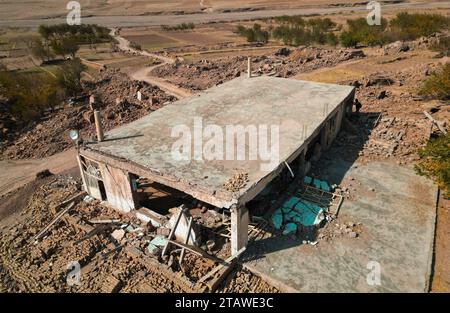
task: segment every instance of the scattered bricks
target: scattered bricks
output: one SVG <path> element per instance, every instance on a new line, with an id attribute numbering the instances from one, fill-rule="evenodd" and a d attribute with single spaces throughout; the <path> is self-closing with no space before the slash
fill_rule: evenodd
<path id="1" fill-rule="evenodd" d="M 165 236 L 165 237 L 169 236 L 171 230 L 169 228 L 159 227 L 161 228 L 157 228 L 156 233 L 159 235 Z"/>
<path id="2" fill-rule="evenodd" d="M 120 280 L 115 277 L 111 275 L 109 275 L 102 286 L 102 292 L 105 293 L 116 293 L 121 289 L 122 283 Z"/>
<path id="3" fill-rule="evenodd" d="M 118 229 L 114 231 L 113 231 L 111 235 L 113 238 L 119 242 L 122 240 L 125 235 L 125 231 L 122 229 Z"/>
<path id="4" fill-rule="evenodd" d="M 223 185 L 225 189 L 232 192 L 236 192 L 246 186 L 249 180 L 248 179 L 248 173 L 240 172 L 241 173 L 237 173 L 231 178 Z"/>

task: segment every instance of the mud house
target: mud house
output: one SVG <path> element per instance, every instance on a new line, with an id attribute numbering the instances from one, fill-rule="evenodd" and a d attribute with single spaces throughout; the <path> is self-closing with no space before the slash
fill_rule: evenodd
<path id="1" fill-rule="evenodd" d="M 344 115 L 352 106 L 354 95 L 353 87 L 263 76 L 251 78 L 238 78 L 191 97 L 168 105 L 134 122 L 106 133 L 103 141 L 85 142 L 80 145 L 79 162 L 86 191 L 93 197 L 104 201 L 118 210 L 125 212 L 134 212 L 146 217 L 157 225 L 160 218 L 168 213 L 168 209 L 192 200 L 202 203 L 229 217 L 231 230 L 231 249 L 233 254 L 247 244 L 249 213 L 247 206 L 272 180 L 288 169 L 290 174 L 304 176 L 313 160 L 328 148 L 340 129 Z M 239 140 L 244 140 L 243 148 L 260 147 L 261 132 L 252 137 L 249 133 L 251 129 L 268 131 L 269 144 L 272 158 L 262 158 L 262 154 L 249 151 L 241 151 Z M 191 130 L 192 147 L 184 147 L 189 153 L 182 158 L 174 157 L 174 147 L 181 137 L 177 130 Z M 212 133 L 222 136 L 216 143 L 223 143 L 222 147 L 215 146 L 214 158 L 205 157 L 200 154 L 211 146 L 206 137 L 211 138 Z M 245 133 L 228 136 L 226 131 L 229 126 L 239 125 Z M 235 177 L 245 180 L 234 189 L 229 187 Z M 213 127 L 205 136 L 201 128 Z M 235 149 L 231 152 L 220 150 L 225 148 Z M 200 143 L 197 137 L 196 132 L 200 132 Z"/>

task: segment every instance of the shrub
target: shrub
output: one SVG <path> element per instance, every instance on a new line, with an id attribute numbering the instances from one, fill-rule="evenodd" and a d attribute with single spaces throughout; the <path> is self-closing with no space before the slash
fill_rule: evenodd
<path id="1" fill-rule="evenodd" d="M 141 45 L 136 42 L 130 42 L 130 47 L 134 49 L 139 50 L 139 51 L 143 49 L 142 48 Z"/>
<path id="2" fill-rule="evenodd" d="M 439 52 L 439 56 L 442 57 L 446 56 L 450 56 L 450 38 L 448 35 L 447 37 L 443 37 L 439 39 L 439 42 L 431 47 L 432 50 L 435 51 Z"/>
<path id="3" fill-rule="evenodd" d="M 161 28 L 162 30 L 167 31 L 178 31 L 187 30 L 191 30 L 195 28 L 195 24 L 193 23 L 183 23 L 181 24 L 180 24 L 173 26 L 162 25 Z"/>
<path id="4" fill-rule="evenodd" d="M 47 108 L 56 106 L 61 99 L 55 78 L 47 73 L 25 73 L 9 72 L 4 70 L 0 72 L 0 84 L 2 88 L 2 92 L 8 100 L 8 111 L 18 120 L 25 123 L 33 120 L 42 115 Z"/>
<path id="5" fill-rule="evenodd" d="M 434 33 L 439 32 L 450 27 L 450 18 L 442 15 L 436 14 L 411 14 L 406 12 L 402 12 L 397 14 L 395 18 L 391 20 L 390 25 L 392 31 L 398 33 L 401 40 L 412 40 L 422 36 L 428 36 Z"/>
<path id="6" fill-rule="evenodd" d="M 262 30 L 261 25 L 259 24 L 254 24 L 252 28 L 247 28 L 241 25 L 238 26 L 236 30 L 237 33 L 242 36 L 245 37 L 248 42 L 252 42 L 267 43 L 269 40 L 269 32 L 267 31 Z"/>
<path id="7" fill-rule="evenodd" d="M 341 44 L 345 47 L 356 47 L 358 44 L 360 39 L 357 36 L 357 35 L 348 31 L 343 31 L 340 36 L 340 40 Z"/>
<path id="8" fill-rule="evenodd" d="M 425 81 L 423 85 L 419 91 L 419 94 L 425 97 L 430 99 L 449 100 L 450 98 L 450 63 L 445 64 L 441 70 L 439 70 L 432 74 L 430 78 Z"/>
<path id="9" fill-rule="evenodd" d="M 446 194 L 450 194 L 450 133 L 431 140 L 427 144 L 424 148 L 419 151 L 419 155 L 421 159 L 415 167 L 417 174 L 435 179 L 439 187 L 443 189 Z"/>
<path id="10" fill-rule="evenodd" d="M 341 42 L 343 46 L 348 47 L 353 47 L 360 43 L 371 46 L 376 45 L 381 45 L 385 42 L 384 31 L 386 30 L 388 23 L 386 19 L 381 18 L 381 25 L 368 25 L 366 18 L 357 18 L 359 19 L 347 20 L 347 24 L 348 30 L 341 33 Z"/>

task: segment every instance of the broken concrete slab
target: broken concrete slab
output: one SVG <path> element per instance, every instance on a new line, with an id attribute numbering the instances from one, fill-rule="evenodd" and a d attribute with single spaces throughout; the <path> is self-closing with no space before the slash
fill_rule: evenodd
<path id="1" fill-rule="evenodd" d="M 125 235 L 125 231 L 122 229 L 116 229 L 118 230 L 114 230 L 111 234 L 112 237 L 119 242 L 122 240 Z"/>
<path id="2" fill-rule="evenodd" d="M 315 292 L 427 292 L 430 275 L 436 213 L 436 203 L 437 189 L 430 180 L 416 175 L 412 169 L 385 162 L 375 162 L 350 168 L 350 164 L 341 160 L 334 160 L 332 164 L 327 168 L 333 177 L 342 177 L 342 171 L 349 168 L 344 177 L 353 177 L 362 184 L 355 193 L 355 199 L 350 199 L 343 202 L 340 215 L 362 222 L 364 229 L 362 233 L 355 238 L 343 237 L 330 243 L 321 241 L 316 246 L 304 245 L 285 237 L 275 237 L 257 241 L 248 247 L 248 254 L 257 249 L 259 255 L 264 254 L 264 258 L 244 262 L 245 266 L 284 291 Z M 381 272 L 380 285 L 367 283 L 373 270 L 373 264 L 379 264 Z M 370 192 L 368 188 L 375 188 L 377 193 Z M 337 181 L 330 177 L 330 181 Z"/>

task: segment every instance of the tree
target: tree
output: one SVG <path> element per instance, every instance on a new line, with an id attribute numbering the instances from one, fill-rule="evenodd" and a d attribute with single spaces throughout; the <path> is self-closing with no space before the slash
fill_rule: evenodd
<path id="1" fill-rule="evenodd" d="M 415 167 L 416 172 L 420 175 L 425 175 L 423 176 L 434 178 L 439 186 L 443 189 L 446 194 L 450 195 L 450 132 L 435 139 L 430 140 L 424 148 L 419 151 L 419 155 L 421 159 Z"/>
<path id="2" fill-rule="evenodd" d="M 56 39 L 52 40 L 50 46 L 51 44 L 52 49 L 55 54 L 60 55 L 64 58 L 68 55 L 69 55 L 73 58 L 75 58 L 76 53 L 79 49 L 79 47 L 74 38 L 68 37 L 64 37 L 61 39 Z"/>
<path id="3" fill-rule="evenodd" d="M 433 73 L 428 80 L 425 81 L 423 85 L 419 91 L 419 94 L 424 96 L 429 99 L 450 100 L 450 63 L 447 63 L 442 69 Z"/>
<path id="4" fill-rule="evenodd" d="M 340 36 L 340 40 L 341 44 L 345 47 L 356 47 L 359 42 L 359 37 L 357 37 L 357 35 L 348 31 L 343 31 Z"/>
<path id="5" fill-rule="evenodd" d="M 331 32 L 329 33 L 327 33 L 325 37 L 325 42 L 329 45 L 334 46 L 334 47 L 338 45 L 339 41 L 338 37 L 333 33 Z"/>
<path id="6" fill-rule="evenodd" d="M 81 74 L 84 68 L 82 64 L 80 59 L 76 58 L 64 63 L 58 71 L 56 75 L 58 84 L 60 87 L 65 89 L 67 94 L 71 96 L 76 96 L 76 94 L 82 91 L 81 78 Z"/>
<path id="7" fill-rule="evenodd" d="M 44 40 L 48 41 L 52 35 L 52 31 L 50 27 L 45 25 L 40 25 L 38 29 L 38 31 L 41 36 Z"/>
<path id="8" fill-rule="evenodd" d="M 50 60 L 51 56 L 51 54 L 47 48 L 48 47 L 45 47 L 41 40 L 37 39 L 35 39 L 32 44 L 31 52 L 34 57 L 44 62 L 46 62 Z"/>

